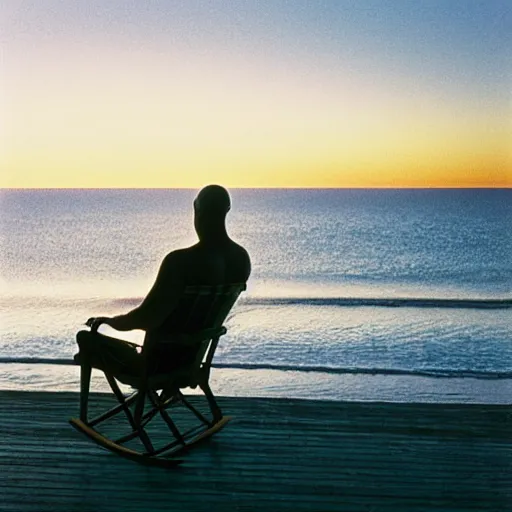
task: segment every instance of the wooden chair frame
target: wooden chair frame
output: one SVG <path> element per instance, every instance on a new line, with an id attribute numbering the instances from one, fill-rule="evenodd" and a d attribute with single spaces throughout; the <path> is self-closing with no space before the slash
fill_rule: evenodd
<path id="1" fill-rule="evenodd" d="M 205 312 L 213 326 L 202 329 L 196 332 L 172 336 L 172 342 L 177 344 L 198 347 L 196 358 L 191 364 L 163 374 L 149 375 L 145 364 L 141 375 L 114 374 L 102 368 L 109 385 L 118 401 L 118 405 L 92 419 L 88 418 L 89 392 L 92 367 L 87 359 L 78 354 L 75 359 L 81 366 L 80 405 L 80 419 L 74 418 L 69 420 L 73 427 L 101 446 L 121 456 L 143 464 L 165 467 L 173 467 L 184 461 L 175 458 L 200 442 L 210 437 L 223 428 L 231 418 L 223 415 L 209 384 L 212 361 L 220 338 L 227 332 L 227 328 L 219 324 L 223 322 L 240 294 L 245 288 L 245 284 L 239 285 L 203 286 L 187 287 L 183 295 L 196 297 L 192 306 L 192 310 L 197 306 L 200 297 L 211 301 L 209 311 Z M 109 439 L 96 430 L 97 425 L 121 413 L 125 415 L 130 427 L 128 432 L 114 440 Z M 155 448 L 146 427 L 158 415 L 167 426 L 172 440 L 163 446 Z M 182 433 L 172 418 L 170 412 L 173 407 L 184 406 L 198 420 L 199 424 Z M 208 418 L 194 406 L 181 390 L 188 387 L 201 389 L 206 399 L 212 417 Z M 129 385 L 136 390 L 131 396 L 125 397 L 119 386 L 117 380 Z M 139 452 L 123 445 L 137 438 L 142 442 L 143 450 Z M 152 347 L 145 344 L 142 350 L 142 357 L 147 356 Z M 151 404 L 149 410 L 145 410 L 147 404 Z"/>

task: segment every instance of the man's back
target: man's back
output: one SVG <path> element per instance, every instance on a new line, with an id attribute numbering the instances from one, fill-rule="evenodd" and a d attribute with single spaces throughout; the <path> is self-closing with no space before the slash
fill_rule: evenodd
<path id="1" fill-rule="evenodd" d="M 161 283 L 162 287 L 179 287 L 175 290 L 182 295 L 176 302 L 172 303 L 162 322 L 154 328 L 148 330 L 146 340 L 150 340 L 155 342 L 172 340 L 173 334 L 197 330 L 210 327 L 214 317 L 210 315 L 206 316 L 195 310 L 195 317 L 192 316 L 190 297 L 184 298 L 183 293 L 187 286 L 208 286 L 238 284 L 242 284 L 246 282 L 250 274 L 250 261 L 247 251 L 242 247 L 226 237 L 221 243 L 209 244 L 200 243 L 188 248 L 174 251 L 167 256 L 169 270 L 165 273 L 173 278 L 167 283 Z M 212 313 L 211 308 L 216 297 L 210 299 L 203 297 L 203 302 L 200 309 L 205 308 Z M 190 359 L 195 350 L 190 353 Z"/>
<path id="2" fill-rule="evenodd" d="M 242 247 L 228 238 L 221 243 L 213 245 L 203 244 L 199 243 L 191 247 L 175 252 L 179 253 L 182 267 L 184 285 L 210 285 L 244 283 L 246 282 L 250 274 L 250 260 L 247 251 Z"/>

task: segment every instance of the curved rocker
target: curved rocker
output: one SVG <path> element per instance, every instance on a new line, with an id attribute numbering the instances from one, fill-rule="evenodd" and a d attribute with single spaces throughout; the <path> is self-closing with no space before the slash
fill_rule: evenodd
<path id="1" fill-rule="evenodd" d="M 125 447 L 119 444 L 115 443 L 84 423 L 80 419 L 72 418 L 69 421 L 72 426 L 80 432 L 84 434 L 100 446 L 107 449 L 116 454 L 133 461 L 146 465 L 151 465 L 159 467 L 168 468 L 174 467 L 182 463 L 184 460 L 172 459 L 166 459 L 143 454 Z"/>
<path id="2" fill-rule="evenodd" d="M 212 360 L 220 337 L 228 331 L 221 325 L 240 294 L 245 288 L 245 284 L 232 285 L 187 287 L 178 308 L 180 316 L 187 310 L 187 318 L 182 322 L 184 334 L 172 334 L 172 343 L 194 348 L 196 356 L 191 364 L 168 372 L 150 375 L 146 364 L 140 375 L 114 373 L 107 366 L 91 363 L 86 354 L 78 353 L 75 357 L 81 368 L 80 419 L 73 418 L 69 420 L 74 428 L 102 447 L 118 455 L 138 463 L 166 468 L 175 467 L 184 461 L 172 458 L 181 454 L 217 433 L 227 424 L 231 417 L 224 417 L 210 388 L 209 381 Z M 89 387 L 92 367 L 102 370 L 119 404 L 113 408 L 92 419 L 88 420 Z M 129 424 L 129 430 L 114 440 L 100 433 L 95 427 L 116 416 L 123 412 Z M 157 449 L 154 445 L 148 425 L 156 418 L 160 418 L 169 431 L 170 441 Z M 200 387 L 205 397 L 210 413 L 208 418 L 184 396 L 180 389 Z M 170 413 L 177 406 L 197 422 L 185 431 L 177 426 Z M 127 384 L 136 390 L 131 396 L 125 397 L 116 381 Z M 123 445 L 136 439 L 142 443 L 143 450 L 139 451 Z M 151 344 L 144 344 L 142 351 L 143 362 L 150 359 Z"/>

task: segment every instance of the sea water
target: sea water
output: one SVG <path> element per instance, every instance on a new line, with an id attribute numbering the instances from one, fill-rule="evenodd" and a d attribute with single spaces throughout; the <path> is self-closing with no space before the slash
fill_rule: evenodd
<path id="1" fill-rule="evenodd" d="M 215 357 L 214 383 L 218 392 L 230 395 L 293 396 L 309 398 L 377 400 L 510 402 L 512 385 L 512 190 L 322 190 L 232 189 L 233 207 L 227 218 L 230 235 L 250 252 L 253 269 L 248 289 L 227 320 L 228 334 L 222 339 Z M 0 192 L 0 307 L 0 389 L 78 389 L 78 368 L 67 365 L 76 351 L 75 335 L 89 316 L 121 314 L 138 305 L 153 283 L 161 260 L 169 251 L 195 243 L 192 203 L 196 190 L 4 190 Z M 120 335 L 141 342 L 143 333 L 135 332 Z M 95 387 L 102 389 L 101 375 L 95 375 Z M 103 332 L 114 334 L 105 326 Z"/>

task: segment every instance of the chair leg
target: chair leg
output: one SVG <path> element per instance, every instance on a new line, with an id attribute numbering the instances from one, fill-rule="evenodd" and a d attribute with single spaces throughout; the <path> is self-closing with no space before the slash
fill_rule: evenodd
<path id="1" fill-rule="evenodd" d="M 116 382 L 114 378 L 105 371 L 105 375 L 110 386 L 116 397 L 122 406 L 126 416 L 133 430 L 138 432 L 140 439 L 148 453 L 151 453 L 155 450 L 144 428 L 137 424 L 127 404 L 124 396 Z"/>
<path id="2" fill-rule="evenodd" d="M 125 404 L 118 405 L 102 414 L 88 421 L 88 426 L 93 427 L 98 424 L 116 415 L 124 409 L 125 405 L 129 406 L 138 398 L 136 393 L 130 397 L 125 399 Z"/>
<path id="3" fill-rule="evenodd" d="M 148 394 L 153 407 L 157 408 L 162 418 L 168 426 L 177 441 L 183 445 L 185 445 L 184 439 L 181 433 L 175 424 L 162 406 L 158 396 L 155 392 L 151 391 Z"/>
<path id="4" fill-rule="evenodd" d="M 90 387 L 91 373 L 92 369 L 90 365 L 86 364 L 81 364 L 80 385 L 80 420 L 87 424 L 88 406 L 89 393 Z"/>
<path id="5" fill-rule="evenodd" d="M 183 394 L 179 390 L 179 396 L 181 403 L 195 415 L 201 422 L 205 424 L 209 427 L 213 426 L 214 421 L 213 423 L 211 422 L 202 414 L 190 403 L 188 401 Z"/>
<path id="6" fill-rule="evenodd" d="M 219 422 L 222 418 L 222 413 L 220 408 L 217 403 L 208 383 L 200 384 L 200 387 L 204 393 L 207 399 L 213 418 L 213 423 Z"/>

